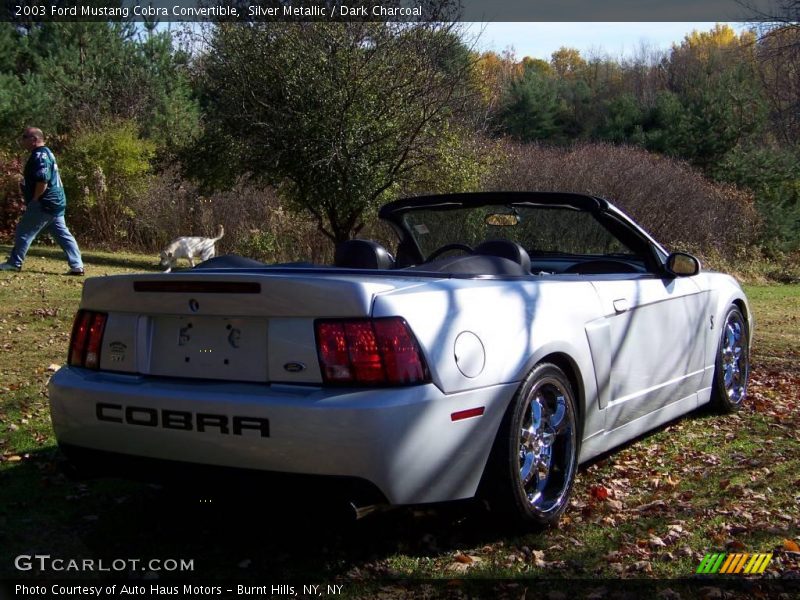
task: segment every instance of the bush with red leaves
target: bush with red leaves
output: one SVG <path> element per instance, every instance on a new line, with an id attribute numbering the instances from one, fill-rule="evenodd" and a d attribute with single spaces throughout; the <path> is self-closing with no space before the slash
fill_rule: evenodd
<path id="1" fill-rule="evenodd" d="M 18 158 L 0 152 L 0 241 L 9 242 L 13 237 L 17 221 L 24 208 L 24 204 L 19 185 L 22 167 L 21 162 Z"/>

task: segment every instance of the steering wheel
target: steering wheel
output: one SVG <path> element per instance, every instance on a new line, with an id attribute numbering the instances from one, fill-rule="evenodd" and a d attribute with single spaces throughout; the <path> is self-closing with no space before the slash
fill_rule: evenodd
<path id="1" fill-rule="evenodd" d="M 453 250 L 460 250 L 468 253 L 469 254 L 475 254 L 475 250 L 469 245 L 461 243 L 449 243 L 438 248 L 431 253 L 424 262 L 427 263 L 434 260 L 446 252 Z"/>

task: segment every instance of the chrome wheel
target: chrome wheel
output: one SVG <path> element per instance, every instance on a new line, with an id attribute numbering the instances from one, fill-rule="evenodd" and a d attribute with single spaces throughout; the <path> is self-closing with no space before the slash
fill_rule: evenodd
<path id="1" fill-rule="evenodd" d="M 749 373 L 749 339 L 747 326 L 741 311 L 733 305 L 728 311 L 722 328 L 716 365 L 712 402 L 718 409 L 724 412 L 736 411 L 742 404 L 746 396 L 746 391 Z"/>
<path id="2" fill-rule="evenodd" d="M 556 524 L 567 506 L 576 474 L 580 440 L 576 403 L 569 380 L 560 367 L 550 363 L 540 363 L 533 368 L 517 391 L 503 418 L 481 485 L 480 495 L 488 501 L 498 520 L 529 530 L 536 530 Z"/>
<path id="3" fill-rule="evenodd" d="M 522 423 L 519 431 L 518 462 L 519 483 L 527 503 L 532 511 L 543 516 L 553 511 L 560 511 L 565 504 L 574 476 L 577 446 L 574 410 L 570 390 L 560 378 L 548 377 L 537 381 L 528 394 L 522 412 Z"/>
<path id="4" fill-rule="evenodd" d="M 724 386 L 727 397 L 733 403 L 740 403 L 744 398 L 746 390 L 747 373 L 748 367 L 747 363 L 746 338 L 744 327 L 740 314 L 732 312 L 728 316 L 723 333 L 723 345 L 721 352 L 723 371 Z"/>

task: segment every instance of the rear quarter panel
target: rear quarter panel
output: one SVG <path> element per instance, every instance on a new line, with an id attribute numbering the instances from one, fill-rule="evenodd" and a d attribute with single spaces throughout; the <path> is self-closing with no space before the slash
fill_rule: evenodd
<path id="1" fill-rule="evenodd" d="M 433 382 L 446 393 L 451 394 L 501 384 L 521 382 L 532 368 L 548 356 L 557 353 L 565 356 L 574 367 L 577 383 L 576 393 L 584 421 L 584 437 L 598 430 L 603 424 L 598 412 L 596 381 L 585 330 L 586 323 L 602 317 L 599 300 L 591 284 L 572 278 L 559 278 L 529 280 L 477 280 L 443 279 L 416 288 L 377 294 L 372 312 L 375 317 L 399 315 L 406 319 L 421 345 L 432 374 Z M 479 338 L 483 353 L 483 368 L 477 373 L 466 374 L 458 367 L 456 342 L 465 331 Z M 511 399 L 487 404 L 484 419 L 493 436 Z"/>

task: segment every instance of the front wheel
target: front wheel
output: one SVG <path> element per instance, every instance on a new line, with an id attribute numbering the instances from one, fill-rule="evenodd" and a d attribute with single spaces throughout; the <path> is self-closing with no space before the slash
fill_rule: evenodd
<path id="1" fill-rule="evenodd" d="M 541 528 L 555 525 L 567 507 L 577 468 L 579 440 L 575 402 L 571 384 L 562 370 L 554 364 L 541 363 L 532 370 L 516 395 L 503 420 L 488 467 L 485 491 L 493 507 L 501 516 L 527 528 Z"/>
<path id="2" fill-rule="evenodd" d="M 749 336 L 747 326 L 743 314 L 737 306 L 733 305 L 728 310 L 723 325 L 717 352 L 711 402 L 713 407 L 720 412 L 728 413 L 737 411 L 742 405 L 746 396 L 746 391 L 749 374 Z"/>

